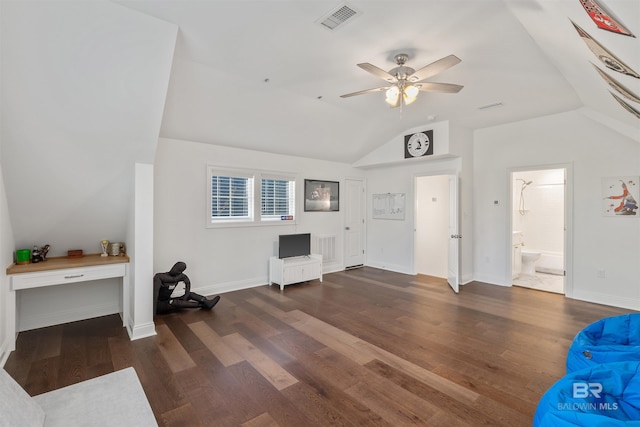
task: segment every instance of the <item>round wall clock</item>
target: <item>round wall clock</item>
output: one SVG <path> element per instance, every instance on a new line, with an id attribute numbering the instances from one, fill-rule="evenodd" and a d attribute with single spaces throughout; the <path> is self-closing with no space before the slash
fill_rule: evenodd
<path id="1" fill-rule="evenodd" d="M 419 132 L 405 136 L 405 158 L 418 157 L 433 154 L 432 129 L 427 131 Z"/>
<path id="2" fill-rule="evenodd" d="M 407 143 L 407 150 L 409 154 L 415 157 L 423 156 L 427 151 L 429 147 L 430 143 L 428 136 L 424 133 L 420 132 L 421 133 L 412 134 Z"/>

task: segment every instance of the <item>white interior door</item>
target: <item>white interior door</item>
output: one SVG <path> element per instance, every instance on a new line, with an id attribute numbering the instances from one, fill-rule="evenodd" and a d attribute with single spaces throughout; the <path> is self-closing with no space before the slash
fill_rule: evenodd
<path id="1" fill-rule="evenodd" d="M 345 194 L 346 207 L 345 212 L 345 260 L 345 268 L 351 268 L 364 265 L 364 185 L 362 180 L 346 179 L 345 184 L 346 189 Z"/>
<path id="2" fill-rule="evenodd" d="M 460 240 L 463 237 L 459 234 L 458 207 L 458 177 L 455 175 L 449 175 L 449 235 L 448 258 L 448 273 L 447 278 L 449 284 L 455 293 L 459 293 L 459 262 Z"/>

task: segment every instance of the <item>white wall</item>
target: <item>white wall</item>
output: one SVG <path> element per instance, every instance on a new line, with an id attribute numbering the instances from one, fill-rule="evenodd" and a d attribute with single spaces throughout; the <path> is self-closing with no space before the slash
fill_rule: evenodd
<path id="1" fill-rule="evenodd" d="M 4 366 L 8 353 L 9 340 L 15 339 L 7 335 L 7 325 L 5 321 L 7 296 L 9 285 L 9 281 L 4 266 L 10 265 L 13 261 L 14 246 L 13 235 L 11 227 L 3 177 L 1 164 L 0 167 L 0 260 L 2 264 L 0 267 L 0 366 Z"/>
<path id="2" fill-rule="evenodd" d="M 128 292 L 123 295 L 123 306 L 124 320 L 131 340 L 155 335 L 155 326 L 153 320 L 153 304 L 154 300 L 153 291 L 153 269 L 154 197 L 154 166 L 149 164 L 135 164 L 135 188 L 131 203 L 131 212 L 128 233 L 128 241 L 133 242 L 129 247 L 129 255 L 131 259 L 129 270 L 129 281 L 136 286 L 129 286 Z M 124 288 L 128 287 L 124 282 Z"/>
<path id="3" fill-rule="evenodd" d="M 415 177 L 420 176 L 457 174 L 459 178 L 459 231 L 463 236 L 460 246 L 460 272 L 461 284 L 472 280 L 473 253 L 472 248 L 472 214 L 473 148 L 471 131 L 461 128 L 450 127 L 448 121 L 430 123 L 406 130 L 355 164 L 367 168 L 367 265 L 415 275 L 414 233 L 415 225 Z M 373 219 L 371 209 L 372 195 L 381 193 L 404 193 L 407 201 L 405 221 Z M 404 135 L 428 129 L 433 129 L 434 157 L 425 157 L 414 159 L 404 159 Z"/>
<path id="4" fill-rule="evenodd" d="M 416 162 L 412 161 L 404 165 L 381 167 L 367 171 L 367 250 L 367 265 L 408 274 L 415 274 L 414 234 L 415 222 L 415 176 L 459 174 L 461 167 L 461 162 L 459 158 Z M 404 193 L 406 202 L 406 214 L 404 220 L 373 219 L 371 210 L 373 195 L 385 193 Z"/>
<path id="5" fill-rule="evenodd" d="M 102 239 L 133 244 L 126 239 L 134 182 L 134 163 L 153 161 L 165 102 L 178 28 L 174 25 L 140 13 L 109 1 L 7 1 L 0 2 L 1 68 L 0 72 L 2 148 L 1 162 L 12 233 L 11 250 L 51 244 L 50 256 L 65 256 L 69 249 L 81 249 L 88 253 L 98 253 Z M 19 300 L 21 329 L 43 326 L 121 311 L 119 284 L 117 280 L 102 280 L 81 285 L 22 291 Z M 3 269 L 13 261 L 5 258 Z"/>
<path id="6" fill-rule="evenodd" d="M 303 212 L 302 196 L 304 178 L 339 181 L 343 184 L 344 178 L 364 176 L 363 172 L 344 164 L 232 148 L 201 143 L 160 138 L 155 164 L 154 255 L 154 272 L 167 272 L 176 261 L 184 261 L 187 265 L 186 273 L 190 278 L 194 291 L 209 295 L 231 290 L 267 284 L 269 256 L 277 255 L 278 234 L 309 232 L 313 234 L 336 235 L 336 255 L 339 262 L 324 266 L 324 272 L 342 270 L 343 247 L 344 207 L 338 212 Z M 287 172 L 297 175 L 296 190 L 298 196 L 297 223 L 269 226 L 252 226 L 221 228 L 206 228 L 207 164 L 254 170 Z M 341 191 L 341 205 L 345 202 Z"/>
<path id="7" fill-rule="evenodd" d="M 0 270 L 0 367 L 4 366 L 8 354 L 7 325 L 5 321 L 8 286 L 8 279 L 6 275 L 6 270 L 1 267 L 5 264 L 9 265 L 13 261 L 14 245 L 7 200 L 1 163 L 0 161 Z M 0 160 L 2 156 L 2 140 L 4 133 L 0 126 Z M 0 6 L 0 22 L 2 22 L 2 9 Z M 2 68 L 2 57 L 0 54 L 0 71 Z M 2 98 L 0 85 L 0 99 Z M 0 47 L 2 42 L 0 38 Z M 2 105 L 0 100 L 0 106 Z"/>
<path id="8" fill-rule="evenodd" d="M 2 162 L 15 242 L 21 248 L 51 244 L 50 256 L 66 255 L 68 249 L 82 249 L 88 253 L 100 252 L 100 240 L 125 241 L 126 225 L 134 177 L 134 162 L 153 162 L 162 117 L 177 34 L 177 26 L 134 11 L 109 1 L 95 0 L 90 2 L 68 1 L 2 1 L 1 48 L 2 62 L 1 85 L 3 110 L 0 118 L 3 131 Z"/>
<path id="9" fill-rule="evenodd" d="M 572 258 L 569 263 L 573 266 L 568 278 L 573 285 L 568 297 L 640 310 L 640 288 L 637 281 L 640 276 L 640 219 L 635 217 L 603 217 L 601 210 L 601 179 L 607 177 L 638 175 L 640 162 L 640 144 L 614 132 L 577 112 L 569 112 L 482 130 L 475 131 L 474 182 L 474 249 L 475 257 L 474 270 L 476 280 L 503 285 L 509 285 L 510 242 L 509 217 L 512 208 L 508 205 L 509 169 L 565 163 L 573 165 L 572 187 L 573 225 Z M 597 270 L 605 270 L 605 278 L 597 277 Z M 498 206 L 493 205 L 494 199 L 503 202 Z"/>
<path id="10" fill-rule="evenodd" d="M 445 158 L 451 158 L 452 154 L 449 121 L 441 121 L 439 122 L 427 123 L 423 125 L 408 129 L 385 143 L 381 145 L 353 164 L 354 166 L 362 168 L 373 168 L 385 165 L 401 164 L 405 166 L 412 161 L 426 161 L 426 157 L 418 159 L 405 159 L 404 142 L 405 135 L 409 135 L 426 130 L 433 130 L 433 141 L 429 141 L 433 146 L 433 154 L 428 156 L 428 161 L 439 160 Z"/>

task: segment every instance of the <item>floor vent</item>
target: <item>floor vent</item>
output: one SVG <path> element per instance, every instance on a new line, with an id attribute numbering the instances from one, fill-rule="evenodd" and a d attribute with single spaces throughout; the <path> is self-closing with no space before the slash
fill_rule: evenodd
<path id="1" fill-rule="evenodd" d="M 345 3 L 341 3 L 338 7 L 327 14 L 317 21 L 319 23 L 324 27 L 330 30 L 335 30 L 343 24 L 360 13 Z"/>
<path id="2" fill-rule="evenodd" d="M 312 252 L 318 254 L 322 255 L 323 262 L 332 262 L 336 260 L 336 235 L 318 235 L 314 236 L 313 243 L 313 248 Z"/>

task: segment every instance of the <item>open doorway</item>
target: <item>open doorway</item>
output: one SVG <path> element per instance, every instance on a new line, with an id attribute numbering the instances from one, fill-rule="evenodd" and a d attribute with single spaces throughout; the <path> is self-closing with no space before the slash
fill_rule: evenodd
<path id="1" fill-rule="evenodd" d="M 456 174 L 449 175 L 415 176 L 415 208 L 414 267 L 416 273 L 442 278 L 446 278 L 449 285 L 455 293 L 459 292 L 459 253 L 460 239 L 458 223 L 458 178 Z"/>
<path id="2" fill-rule="evenodd" d="M 512 281 L 513 285 L 562 294 L 566 292 L 566 266 L 567 250 L 566 197 L 567 168 L 555 168 L 512 171 L 511 176 L 511 250 Z"/>
<path id="3" fill-rule="evenodd" d="M 447 278 L 448 225 L 449 193 L 448 178 L 445 174 L 437 176 L 421 176 L 416 178 L 416 205 L 417 209 L 415 234 L 416 238 L 415 252 L 416 256 L 416 273 L 443 278 Z"/>

